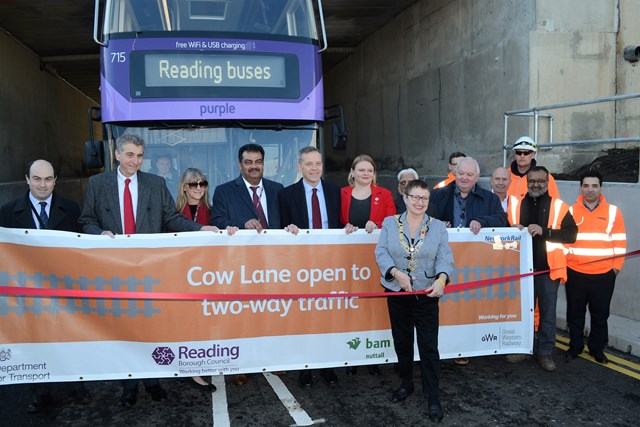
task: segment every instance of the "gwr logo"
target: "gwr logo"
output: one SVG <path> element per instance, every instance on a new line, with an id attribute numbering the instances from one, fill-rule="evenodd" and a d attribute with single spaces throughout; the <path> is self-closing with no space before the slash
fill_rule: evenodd
<path id="1" fill-rule="evenodd" d="M 496 340 L 498 339 L 497 335 L 493 334 L 486 334 L 480 339 L 484 342 L 498 341 Z"/>

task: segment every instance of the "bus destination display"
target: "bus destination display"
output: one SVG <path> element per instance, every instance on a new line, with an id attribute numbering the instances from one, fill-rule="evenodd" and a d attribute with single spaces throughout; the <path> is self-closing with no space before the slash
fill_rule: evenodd
<path id="1" fill-rule="evenodd" d="M 196 52 L 138 52 L 131 52 L 132 80 L 131 94 L 134 98 L 147 97 L 214 97 L 218 96 L 239 97 L 258 97 L 294 98 L 299 94 L 298 81 L 298 63 L 295 55 L 287 54 L 210 53 Z"/>

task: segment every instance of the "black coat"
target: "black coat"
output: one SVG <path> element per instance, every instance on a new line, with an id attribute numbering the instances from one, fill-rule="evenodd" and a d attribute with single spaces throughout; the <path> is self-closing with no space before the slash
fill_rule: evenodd
<path id="1" fill-rule="evenodd" d="M 48 223 L 48 229 L 73 232 L 82 232 L 81 227 L 78 221 L 80 214 L 80 209 L 78 204 L 73 201 L 64 198 L 53 192 Z M 32 214 L 31 203 L 29 199 L 29 191 L 24 196 L 8 203 L 0 208 L 0 226 L 8 228 L 36 229 L 37 227 Z"/>
<path id="2" fill-rule="evenodd" d="M 507 216 L 502 207 L 500 200 L 497 195 L 480 187 L 476 184 L 474 192 L 466 197 L 471 197 L 467 205 L 466 212 L 466 222 L 465 227 L 468 227 L 470 222 L 474 220 L 478 221 L 483 227 L 509 227 Z M 434 190 L 431 194 L 430 202 L 430 206 L 437 210 L 436 219 L 453 223 L 453 210 L 455 182 L 453 182 L 442 188 Z"/>

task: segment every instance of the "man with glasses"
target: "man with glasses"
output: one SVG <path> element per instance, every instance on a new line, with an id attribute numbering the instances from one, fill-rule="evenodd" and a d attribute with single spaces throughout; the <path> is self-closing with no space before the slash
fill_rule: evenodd
<path id="1" fill-rule="evenodd" d="M 397 188 L 398 194 L 394 200 L 396 208 L 396 213 L 401 214 L 406 211 L 406 205 L 403 197 L 405 193 L 405 189 L 408 182 L 414 180 L 419 179 L 418 173 L 412 168 L 408 168 L 400 171 L 397 176 L 398 184 Z"/>
<path id="2" fill-rule="evenodd" d="M 527 136 L 522 136 L 514 143 L 512 148 L 515 159 L 510 165 L 511 181 L 508 193 L 520 199 L 524 197 L 528 190 L 527 183 L 527 173 L 531 168 L 536 166 L 536 154 L 538 150 L 538 145 L 533 139 Z M 550 196 L 559 198 L 559 193 L 554 177 L 549 175 L 548 191 Z"/>
<path id="3" fill-rule="evenodd" d="M 447 177 L 442 181 L 437 184 L 434 188 L 435 189 L 443 188 L 453 182 L 455 178 L 455 172 L 458 162 L 463 158 L 467 156 L 461 152 L 452 152 L 449 157 L 448 164 L 449 172 Z"/>
<path id="4" fill-rule="evenodd" d="M 477 183 L 480 173 L 479 165 L 475 159 L 467 156 L 460 159 L 457 164 L 455 176 L 455 181 L 442 188 L 432 191 L 430 205 L 436 209 L 437 214 L 436 218 L 444 222 L 447 227 L 457 228 L 461 227 L 468 228 L 476 235 L 482 227 L 508 227 L 507 217 L 497 195 L 480 187 Z M 458 358 L 454 361 L 461 366 L 469 363 L 469 358 Z"/>
<path id="5" fill-rule="evenodd" d="M 567 281 L 567 264 L 563 244 L 568 244 L 576 241 L 578 229 L 568 205 L 558 198 L 550 195 L 548 189 L 550 175 L 547 169 L 541 166 L 534 166 L 527 173 L 528 191 L 524 198 L 509 206 L 508 215 L 510 224 L 522 230 L 526 230 L 532 237 L 533 265 L 535 272 L 545 272 L 534 276 L 534 299 L 537 300 L 540 318 L 534 352 L 541 368 L 549 372 L 557 370 L 552 357 L 552 353 L 555 346 L 557 293 L 559 285 Z M 507 355 L 507 360 L 512 363 L 520 362 L 530 357 L 525 354 Z"/>

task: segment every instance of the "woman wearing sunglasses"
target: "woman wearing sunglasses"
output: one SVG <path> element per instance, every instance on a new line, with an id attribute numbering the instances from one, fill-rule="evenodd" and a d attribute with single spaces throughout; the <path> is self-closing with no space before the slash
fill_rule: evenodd
<path id="1" fill-rule="evenodd" d="M 387 301 L 394 346 L 398 359 L 399 375 L 402 381 L 401 385 L 391 396 L 391 402 L 401 402 L 413 393 L 414 328 L 417 338 L 421 368 L 422 390 L 428 399 L 428 415 L 431 420 L 438 422 L 444 417 L 439 394 L 440 358 L 438 347 L 439 307 L 438 302 L 453 271 L 453 254 L 448 242 L 448 234 L 444 223 L 427 215 L 430 193 L 428 183 L 414 179 L 407 184 L 404 197 L 407 208 L 406 213 L 386 218 L 383 223 L 375 253 L 377 263 L 382 275 L 381 284 L 390 295 Z M 406 292 L 417 292 L 412 295 L 401 295 Z"/>
<path id="2" fill-rule="evenodd" d="M 208 225 L 210 218 L 210 209 L 211 205 L 208 188 L 208 183 L 201 170 L 194 168 L 188 168 L 183 172 L 178 189 L 179 193 L 176 202 L 176 207 L 178 211 L 189 219 L 200 224 Z"/>

